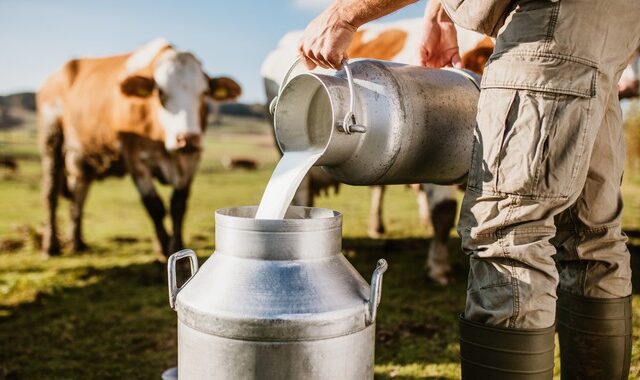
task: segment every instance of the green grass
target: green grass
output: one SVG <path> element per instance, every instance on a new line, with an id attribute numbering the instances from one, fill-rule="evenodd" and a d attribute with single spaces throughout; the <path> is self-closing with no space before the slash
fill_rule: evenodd
<path id="1" fill-rule="evenodd" d="M 164 369 L 176 364 L 176 315 L 168 306 L 164 265 L 156 263 L 151 240 L 152 228 L 129 178 L 110 179 L 94 184 L 90 191 L 85 220 L 86 240 L 93 248 L 87 253 L 43 260 L 32 238 L 40 228 L 44 215 L 39 192 L 40 171 L 33 128 L 0 133 L 0 152 L 18 154 L 20 169 L 14 175 L 0 168 L 0 242 L 4 250 L 0 252 L 0 378 L 15 379 L 156 379 Z M 375 375 L 382 379 L 459 378 L 456 314 L 463 309 L 466 285 L 466 260 L 459 250 L 459 239 L 452 239 L 451 245 L 455 284 L 444 289 L 427 281 L 423 269 L 430 231 L 419 224 L 414 194 L 400 185 L 390 188 L 385 206 L 388 233 L 385 239 L 371 240 L 366 237 L 369 202 L 369 189 L 343 186 L 338 195 L 321 198 L 318 206 L 334 208 L 344 213 L 344 250 L 350 261 L 368 279 L 379 257 L 389 260 L 378 322 Z M 258 203 L 277 157 L 266 125 L 256 124 L 251 129 L 227 126 L 210 129 L 206 141 L 206 152 L 192 191 L 185 229 L 187 245 L 197 250 L 202 262 L 213 250 L 213 213 L 217 208 Z M 636 273 L 640 273 L 638 232 L 640 228 L 640 176 L 628 175 L 624 185 L 626 206 L 625 229 L 634 233 L 631 245 Z M 225 155 L 241 155 L 259 159 L 264 165 L 257 171 L 225 171 L 219 161 Z M 634 294 L 635 326 L 633 368 L 634 377 L 640 376 L 640 296 Z M 67 232 L 69 206 L 64 201 L 58 215 L 63 231 Z M 635 276 L 635 293 L 640 289 L 640 279 Z M 170 189 L 161 188 L 166 200 Z"/>

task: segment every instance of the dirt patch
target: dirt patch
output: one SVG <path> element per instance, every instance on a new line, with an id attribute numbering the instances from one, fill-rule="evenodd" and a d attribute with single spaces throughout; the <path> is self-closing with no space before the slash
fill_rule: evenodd
<path id="1" fill-rule="evenodd" d="M 115 243 L 120 244 L 131 244 L 136 243 L 141 241 L 142 239 L 139 238 L 134 236 L 115 236 L 110 239 L 110 240 Z"/>
<path id="2" fill-rule="evenodd" d="M 10 238 L 3 238 L 1 239 L 0 240 L 0 253 L 6 253 L 18 251 L 24 247 L 24 242 L 22 239 Z"/>
<path id="3" fill-rule="evenodd" d="M 26 247 L 30 247 L 35 250 L 41 249 L 42 233 L 31 225 L 26 224 L 14 227 L 14 234 L 11 236 L 0 238 L 0 253 L 6 253 L 18 251 Z"/>

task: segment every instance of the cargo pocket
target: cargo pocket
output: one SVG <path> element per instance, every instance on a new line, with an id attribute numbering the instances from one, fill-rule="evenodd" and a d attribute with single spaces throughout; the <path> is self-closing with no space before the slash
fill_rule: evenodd
<path id="1" fill-rule="evenodd" d="M 473 171 L 470 175 L 470 186 L 484 193 L 497 194 L 509 194 L 532 198 L 567 198 L 574 190 L 575 181 L 585 155 L 591 98 L 595 96 L 595 85 L 597 78 L 597 68 L 555 56 L 503 56 L 487 65 L 482 84 L 482 94 L 480 99 Z"/>

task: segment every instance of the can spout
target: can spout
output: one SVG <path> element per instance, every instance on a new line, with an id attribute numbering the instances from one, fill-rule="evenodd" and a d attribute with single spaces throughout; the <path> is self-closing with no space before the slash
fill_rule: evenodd
<path id="1" fill-rule="evenodd" d="M 372 276 L 370 288 L 370 295 L 368 303 L 367 316 L 366 320 L 367 326 L 375 322 L 377 314 L 377 309 L 381 299 L 382 286 L 383 280 L 383 276 L 384 272 L 388 269 L 388 262 L 384 259 L 378 260 L 376 268 L 373 273 Z"/>

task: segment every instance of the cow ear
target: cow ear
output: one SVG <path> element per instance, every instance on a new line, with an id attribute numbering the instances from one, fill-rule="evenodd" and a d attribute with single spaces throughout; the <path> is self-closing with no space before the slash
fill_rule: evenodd
<path id="1" fill-rule="evenodd" d="M 120 85 L 121 91 L 124 95 L 145 98 L 149 97 L 153 92 L 156 85 L 154 79 L 144 76 L 134 75 L 126 78 Z"/>
<path id="2" fill-rule="evenodd" d="M 232 79 L 227 77 L 218 77 L 214 78 L 209 78 L 209 91 L 208 95 L 214 100 L 218 101 L 222 101 L 235 99 L 241 95 L 242 91 L 240 85 Z"/>

